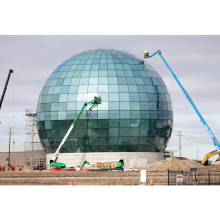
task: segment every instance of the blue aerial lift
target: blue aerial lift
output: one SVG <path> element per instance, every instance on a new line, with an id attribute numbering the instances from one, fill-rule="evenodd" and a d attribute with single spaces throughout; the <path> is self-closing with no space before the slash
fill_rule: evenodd
<path id="1" fill-rule="evenodd" d="M 144 53 L 144 58 L 150 58 L 158 54 L 164 62 L 172 74 L 175 79 L 186 96 L 186 98 L 187 98 L 194 109 L 205 127 L 212 139 L 215 147 L 216 147 L 216 150 L 207 154 L 201 163 L 201 164 L 206 165 L 207 165 L 207 160 L 212 156 L 219 154 L 219 159 L 218 157 L 217 161 L 220 161 L 220 145 L 218 141 L 213 133 L 204 119 L 200 113 L 190 97 L 178 79 L 161 54 L 161 52 L 162 51 L 158 50 L 154 53 L 151 55 L 148 54 L 150 53 L 145 50 Z"/>

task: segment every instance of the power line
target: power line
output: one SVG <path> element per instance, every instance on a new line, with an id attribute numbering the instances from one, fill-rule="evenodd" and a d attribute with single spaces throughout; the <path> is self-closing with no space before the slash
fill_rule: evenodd
<path id="1" fill-rule="evenodd" d="M 206 137 L 208 138 L 203 138 L 195 136 L 189 135 L 185 133 L 182 133 L 182 136 L 186 138 L 200 141 L 204 141 L 207 142 L 208 140 L 208 142 L 212 139 L 209 137 L 210 138 Z M 178 131 L 173 130 L 175 136 L 176 135 L 178 134 Z"/>

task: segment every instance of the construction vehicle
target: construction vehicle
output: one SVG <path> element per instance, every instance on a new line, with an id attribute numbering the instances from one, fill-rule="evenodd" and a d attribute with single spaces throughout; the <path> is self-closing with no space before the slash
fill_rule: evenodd
<path id="1" fill-rule="evenodd" d="M 182 90 L 186 96 L 186 98 L 187 98 L 194 109 L 199 117 L 201 121 L 205 127 L 207 131 L 211 137 L 213 141 L 214 145 L 216 148 L 216 150 L 207 154 L 202 162 L 203 165 L 207 165 L 209 164 L 207 160 L 212 156 L 219 154 L 217 161 L 220 161 L 220 145 L 218 141 L 213 133 L 204 119 L 200 113 L 190 97 L 178 79 L 161 54 L 161 53 L 160 49 L 153 54 L 149 56 L 149 54 L 144 53 L 144 58 L 150 58 L 158 54 L 164 62 L 172 74 L 174 78 L 179 85 Z"/>
<path id="2" fill-rule="evenodd" d="M 213 151 L 209 153 L 204 157 L 203 161 L 197 161 L 200 163 L 207 166 L 208 165 L 210 165 L 210 163 L 208 159 L 213 156 L 218 155 L 216 154 L 220 154 L 220 151 L 214 150 L 216 151 Z M 216 160 L 217 161 L 215 162 L 220 161 L 220 157 L 219 156 Z"/>
<path id="3" fill-rule="evenodd" d="M 81 168 L 88 168 L 89 171 L 99 171 L 116 170 L 123 170 L 124 162 L 124 160 L 122 159 L 118 161 L 114 160 L 102 161 L 84 161 L 83 166 L 82 164 Z"/>
<path id="4" fill-rule="evenodd" d="M 21 170 L 21 166 L 19 165 L 14 164 L 10 164 L 10 161 L 8 157 L 6 160 L 6 165 L 5 163 L 1 163 L 0 166 L 0 171 L 20 171 Z"/>
<path id="5" fill-rule="evenodd" d="M 87 105 L 91 105 L 89 109 L 90 110 L 92 110 L 97 104 L 101 104 L 101 97 L 94 96 L 94 100 L 84 103 L 83 107 L 82 108 L 74 121 L 67 132 L 62 141 L 57 149 L 50 162 L 51 171 L 69 171 L 76 170 L 72 167 L 65 167 L 67 166 L 63 163 L 56 162 L 58 158 L 60 152 L 65 143 L 65 142 L 73 129 L 78 121 L 85 108 Z"/>
<path id="6" fill-rule="evenodd" d="M 3 91 L 0 101 L 0 109 L 1 109 L 4 98 L 7 88 L 11 74 L 12 72 L 13 74 L 13 70 L 11 69 L 9 69 L 8 77 L 7 77 L 5 85 Z M 10 159 L 11 158 L 7 158 L 6 161 L 7 161 L 6 166 L 7 164 L 6 169 L 9 171 L 18 171 L 16 170 L 20 171 L 21 168 L 20 165 L 10 164 Z M 9 151 L 9 157 L 10 157 L 10 149 Z M 4 168 L 3 170 L 5 170 L 5 166 Z M 1 170 L 3 169 L 0 169 Z"/>
<path id="7" fill-rule="evenodd" d="M 7 164 L 6 170 L 11 171 L 20 171 L 21 170 L 21 166 L 19 165 L 14 164 L 10 164 L 10 161 L 8 157 L 7 159 L 6 162 L 7 160 L 6 166 Z"/>

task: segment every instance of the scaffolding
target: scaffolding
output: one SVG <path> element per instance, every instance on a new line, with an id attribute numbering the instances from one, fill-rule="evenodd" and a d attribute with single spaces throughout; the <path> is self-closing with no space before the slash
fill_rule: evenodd
<path id="1" fill-rule="evenodd" d="M 32 168 L 38 164 L 46 164 L 46 153 L 41 143 L 38 135 L 37 122 L 37 115 L 36 110 L 28 109 L 26 109 L 26 113 L 25 114 L 26 118 L 25 123 L 25 159 L 26 163 L 25 165 Z"/>

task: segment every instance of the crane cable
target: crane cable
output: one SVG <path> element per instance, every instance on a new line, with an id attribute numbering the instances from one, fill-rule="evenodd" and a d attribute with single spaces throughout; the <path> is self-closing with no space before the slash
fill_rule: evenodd
<path id="1" fill-rule="evenodd" d="M 13 72 L 13 131 L 14 131 L 14 72 Z M 15 143 L 14 138 L 13 138 L 13 153 L 14 153 L 14 143 Z M 14 137 L 14 136 L 13 137 Z"/>

